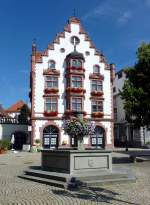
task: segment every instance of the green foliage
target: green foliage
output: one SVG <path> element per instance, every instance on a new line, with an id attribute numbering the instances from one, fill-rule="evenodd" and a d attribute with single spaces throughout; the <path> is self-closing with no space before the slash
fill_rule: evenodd
<path id="1" fill-rule="evenodd" d="M 35 139 L 35 143 L 37 144 L 40 144 L 40 139 Z"/>
<path id="2" fill-rule="evenodd" d="M 6 139 L 2 139 L 1 141 L 0 139 L 0 149 L 2 149 L 9 150 L 11 146 L 10 140 Z"/>
<path id="3" fill-rule="evenodd" d="M 131 122 L 131 116 L 135 116 L 136 118 L 134 122 L 137 126 L 141 126 L 148 125 L 150 124 L 150 44 L 148 44 L 142 43 L 140 47 L 138 48 L 137 53 L 137 58 L 138 60 L 134 67 L 130 67 L 125 69 L 125 72 L 127 76 L 127 80 L 125 82 L 122 92 L 120 92 L 121 96 L 124 101 L 124 106 L 126 113 L 126 117 L 127 121 Z"/>
<path id="4" fill-rule="evenodd" d="M 29 117 L 30 117 L 31 113 L 31 112 L 27 105 L 25 104 L 24 104 L 21 109 L 20 112 L 20 116 L 19 114 L 18 119 L 20 123 L 25 122 L 27 122 Z"/>

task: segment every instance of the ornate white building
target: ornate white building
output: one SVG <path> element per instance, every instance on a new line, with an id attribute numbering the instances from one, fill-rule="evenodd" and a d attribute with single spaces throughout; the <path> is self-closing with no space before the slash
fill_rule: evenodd
<path id="1" fill-rule="evenodd" d="M 96 126 L 94 135 L 85 137 L 84 141 L 85 147 L 113 148 L 114 141 L 113 128 L 113 106 L 112 83 L 114 72 L 114 68 L 113 64 L 108 64 L 103 54 L 97 50 L 84 30 L 79 19 L 73 17 L 69 19 L 68 23 L 65 27 L 63 32 L 59 33 L 51 44 L 49 44 L 47 49 L 43 52 L 37 51 L 36 44 L 33 42 L 32 49 L 31 74 L 31 90 L 30 95 L 32 107 L 32 145 L 34 145 L 36 139 L 40 139 L 44 148 L 52 148 L 56 147 L 61 148 L 76 146 L 76 140 L 68 136 L 63 129 L 63 119 L 76 117 L 78 113 L 83 113 L 84 117 L 85 118 L 93 122 Z"/>

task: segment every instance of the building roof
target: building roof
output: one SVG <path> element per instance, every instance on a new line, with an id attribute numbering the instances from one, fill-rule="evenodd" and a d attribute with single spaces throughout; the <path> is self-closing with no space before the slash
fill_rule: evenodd
<path id="1" fill-rule="evenodd" d="M 0 117 L 8 117 L 8 115 L 6 111 L 4 109 L 0 103 Z"/>
<path id="2" fill-rule="evenodd" d="M 21 108 L 22 108 L 25 103 L 21 100 L 18 101 L 7 109 L 7 111 L 6 109 L 7 113 L 19 112 Z"/>
<path id="3" fill-rule="evenodd" d="M 84 57 L 83 54 L 78 52 L 75 50 L 74 51 L 67 55 L 66 57 L 68 58 L 79 59 L 83 59 L 84 61 Z"/>

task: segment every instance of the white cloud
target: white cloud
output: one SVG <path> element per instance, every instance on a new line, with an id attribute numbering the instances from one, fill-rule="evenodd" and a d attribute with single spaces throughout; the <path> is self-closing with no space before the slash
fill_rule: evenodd
<path id="1" fill-rule="evenodd" d="M 118 22 L 121 24 L 127 23 L 132 16 L 130 11 L 126 11 L 122 14 L 123 15 L 118 18 Z"/>
<path id="2" fill-rule="evenodd" d="M 145 0 L 146 4 L 146 5 L 150 7 L 150 0 Z"/>
<path id="3" fill-rule="evenodd" d="M 92 9 L 86 14 L 81 18 L 84 20 L 88 20 L 92 18 L 98 18 L 103 16 L 111 18 L 118 23 L 123 24 L 127 23 L 130 18 L 132 17 L 132 13 L 131 12 L 128 8 L 124 8 L 120 1 L 116 1 L 104 0 L 106 1 L 102 2 L 96 7 Z"/>

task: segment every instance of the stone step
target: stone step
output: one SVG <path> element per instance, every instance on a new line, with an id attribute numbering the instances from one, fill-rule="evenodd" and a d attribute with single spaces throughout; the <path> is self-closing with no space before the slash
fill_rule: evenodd
<path id="1" fill-rule="evenodd" d="M 66 188 L 67 187 L 67 183 L 61 181 L 49 179 L 37 177 L 35 176 L 25 175 L 21 175 L 23 176 L 19 176 L 20 178 L 33 181 L 40 183 L 49 185 L 58 187 L 62 188 Z"/>
<path id="2" fill-rule="evenodd" d="M 111 179 L 109 180 L 113 179 L 124 178 L 128 178 L 128 174 L 126 173 L 121 173 L 117 172 L 119 173 L 115 172 L 109 173 L 105 172 L 107 173 L 102 174 L 104 173 L 100 173 L 96 175 L 91 176 L 89 175 L 84 174 L 83 176 L 74 175 L 74 177 L 75 177 L 79 180 L 85 181 L 98 180 Z"/>
<path id="3" fill-rule="evenodd" d="M 95 172 L 92 177 L 91 174 L 91 173 L 86 172 L 83 174 L 77 175 L 77 174 L 72 176 L 68 174 L 62 173 L 52 172 L 40 170 L 29 170 L 25 171 L 25 173 L 26 175 L 38 177 L 43 178 L 56 180 L 64 182 L 66 182 L 72 177 L 76 178 L 76 179 L 84 181 L 97 180 L 110 179 L 123 178 L 127 178 L 128 176 L 128 175 L 125 171 L 119 172 L 115 171 L 109 172 Z"/>
<path id="4" fill-rule="evenodd" d="M 105 185 L 118 184 L 131 183 L 136 182 L 136 177 L 132 176 L 133 177 L 124 178 L 120 178 L 116 179 L 118 178 L 113 179 L 109 179 L 99 180 L 86 181 L 86 185 L 88 186 L 91 185 L 89 186 L 96 185 L 94 186 L 98 185 L 96 186 L 101 185 Z"/>
<path id="5" fill-rule="evenodd" d="M 27 175 L 37 177 L 48 179 L 58 180 L 59 181 L 66 182 L 67 177 L 68 179 L 68 174 L 60 173 L 46 171 L 40 170 L 27 170 L 25 171 L 25 175 Z"/>

